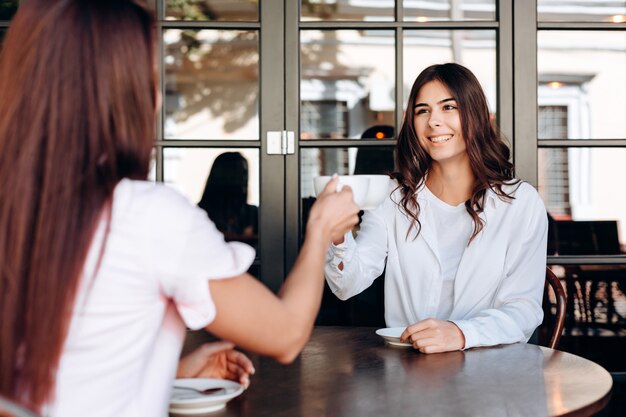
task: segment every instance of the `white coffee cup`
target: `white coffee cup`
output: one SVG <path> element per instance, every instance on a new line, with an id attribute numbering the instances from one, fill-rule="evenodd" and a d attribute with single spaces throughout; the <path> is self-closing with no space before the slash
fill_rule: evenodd
<path id="1" fill-rule="evenodd" d="M 362 208 L 366 200 L 368 191 L 369 179 L 363 176 L 351 176 L 347 175 L 345 176 L 339 176 L 339 180 L 337 188 L 339 192 L 345 184 L 351 187 L 354 201 L 359 208 Z M 316 195 L 317 196 L 323 191 L 327 183 L 331 180 L 332 176 L 320 176 L 314 178 L 314 187 Z"/>
<path id="2" fill-rule="evenodd" d="M 374 209 L 380 205 L 388 194 L 390 180 L 388 176 L 382 175 L 345 175 L 339 176 L 338 191 L 345 185 L 351 186 L 354 200 L 358 207 L 364 210 L 369 210 Z M 314 187 L 316 196 L 320 194 L 332 177 L 330 176 L 320 176 L 314 178 Z"/>
<path id="3" fill-rule="evenodd" d="M 377 208 L 389 195 L 391 191 L 390 189 L 391 181 L 390 177 L 386 175 L 358 175 L 369 179 L 367 196 L 366 200 L 361 208 L 364 210 L 371 210 Z"/>

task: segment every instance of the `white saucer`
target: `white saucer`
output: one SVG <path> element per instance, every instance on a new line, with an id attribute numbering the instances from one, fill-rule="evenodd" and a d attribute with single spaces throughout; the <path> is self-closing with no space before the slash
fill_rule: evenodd
<path id="1" fill-rule="evenodd" d="M 383 328 L 376 330 L 376 334 L 384 338 L 387 343 L 392 346 L 403 347 L 413 347 L 410 343 L 401 342 L 400 337 L 406 327 L 395 327 L 393 328 Z"/>
<path id="2" fill-rule="evenodd" d="M 174 387 L 171 394 L 169 411 L 172 416 L 181 416 L 202 414 L 217 411 L 223 409 L 228 401 L 240 395 L 244 390 L 243 386 L 233 381 L 219 379 L 197 378 L 191 378 L 187 379 L 176 379 L 174 383 Z M 184 387 L 202 390 L 213 388 L 223 388 L 224 390 L 216 393 L 204 394 L 190 390 L 175 388 L 177 387 Z"/>

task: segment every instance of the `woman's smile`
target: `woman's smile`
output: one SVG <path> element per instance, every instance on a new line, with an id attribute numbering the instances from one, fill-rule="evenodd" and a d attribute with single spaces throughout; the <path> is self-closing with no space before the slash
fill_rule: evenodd
<path id="1" fill-rule="evenodd" d="M 414 126 L 420 145 L 430 156 L 435 163 L 442 163 L 458 159 L 455 157 L 466 155 L 466 145 L 463 137 L 460 116 L 456 99 L 445 85 L 438 81 L 430 81 L 421 88 L 417 96 L 414 107 Z"/>
<path id="2" fill-rule="evenodd" d="M 433 143 L 444 143 L 451 139 L 454 136 L 450 134 L 446 135 L 441 135 L 428 137 L 429 140 Z"/>

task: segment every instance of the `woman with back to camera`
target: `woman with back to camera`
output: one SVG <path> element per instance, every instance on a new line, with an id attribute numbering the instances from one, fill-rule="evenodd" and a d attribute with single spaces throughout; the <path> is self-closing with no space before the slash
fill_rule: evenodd
<path id="1" fill-rule="evenodd" d="M 546 266 L 547 222 L 546 210 L 536 190 L 530 185 L 515 178 L 508 148 L 491 122 L 486 98 L 476 77 L 465 67 L 452 63 L 429 66 L 418 76 L 412 88 L 396 149 L 397 172 L 393 174 L 395 186 L 388 199 L 378 208 L 365 213 L 356 241 L 350 232 L 334 242 L 327 254 L 325 273 L 329 286 L 340 299 L 347 299 L 363 291 L 385 270 L 385 320 L 388 327 L 406 327 L 400 338 L 425 353 L 450 351 L 474 347 L 527 341 L 543 318 L 541 306 Z"/>
<path id="2" fill-rule="evenodd" d="M 331 181 L 311 211 L 303 248 L 278 297 L 246 273 L 254 257 L 254 249 L 240 243 L 226 243 L 206 214 L 168 187 L 146 181 L 154 139 L 155 112 L 158 101 L 155 58 L 155 24 L 151 14 L 140 1 L 122 0 L 23 0 L 6 35 L 0 63 L 0 189 L 0 394 L 47 416 L 165 416 L 186 326 L 193 329 L 206 328 L 212 333 L 242 347 L 287 363 L 294 359 L 308 339 L 320 302 L 323 286 L 323 263 L 328 244 L 356 224 L 358 211 L 349 189 L 333 192 L 337 179 Z M 249 361 L 227 363 L 251 373 Z"/>

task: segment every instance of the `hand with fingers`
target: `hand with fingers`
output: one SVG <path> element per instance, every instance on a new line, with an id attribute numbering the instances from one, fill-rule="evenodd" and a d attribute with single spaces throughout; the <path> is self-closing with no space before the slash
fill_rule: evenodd
<path id="1" fill-rule="evenodd" d="M 244 354 L 238 351 L 234 350 L 235 345 L 233 343 L 224 341 L 217 341 L 219 342 L 205 343 L 192 352 L 180 359 L 176 376 L 178 378 L 215 378 L 232 380 L 241 384 L 246 388 L 250 385 L 250 375 L 254 374 L 255 370 L 249 358 Z"/>
<path id="2" fill-rule="evenodd" d="M 411 343 L 413 347 L 423 353 L 439 353 L 460 350 L 464 348 L 465 344 L 465 338 L 462 331 L 453 322 L 429 318 L 418 322 L 412 325 L 407 327 L 401 335 L 401 341 Z"/>
<path id="3" fill-rule="evenodd" d="M 307 226 L 307 234 L 312 230 L 320 230 L 328 238 L 328 242 L 342 239 L 345 234 L 358 224 L 359 219 L 358 215 L 360 208 L 354 203 L 352 191 L 349 186 L 343 186 L 339 191 L 337 189 L 339 178 L 335 175 L 328 183 L 322 192 L 318 196 L 316 202 L 311 209 Z"/>

